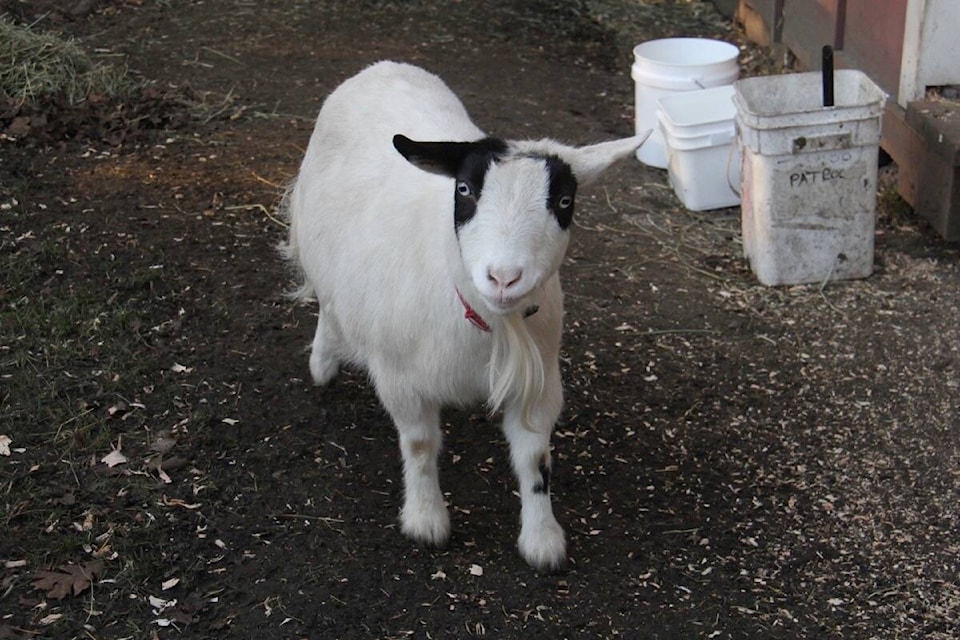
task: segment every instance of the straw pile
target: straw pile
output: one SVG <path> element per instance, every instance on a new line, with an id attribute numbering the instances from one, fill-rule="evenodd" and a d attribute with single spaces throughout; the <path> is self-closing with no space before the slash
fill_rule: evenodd
<path id="1" fill-rule="evenodd" d="M 125 96 L 136 90 L 137 85 L 129 79 L 125 69 L 93 62 L 74 42 L 52 34 L 36 31 L 27 26 L 15 24 L 0 18 L 0 96 L 19 104 L 36 102 L 52 96 L 60 98 L 68 105 L 80 104 L 92 96 L 104 97 Z"/>

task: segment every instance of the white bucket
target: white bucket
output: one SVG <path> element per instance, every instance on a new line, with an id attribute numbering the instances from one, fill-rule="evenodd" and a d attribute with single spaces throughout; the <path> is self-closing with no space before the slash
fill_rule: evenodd
<path id="1" fill-rule="evenodd" d="M 873 268 L 880 118 L 887 95 L 861 71 L 840 69 L 834 76 L 835 107 L 822 107 L 822 78 L 819 72 L 748 78 L 734 84 L 742 162 L 742 224 L 744 253 L 758 279 L 766 285 L 821 283 L 831 280 L 868 277 Z"/>
<path id="2" fill-rule="evenodd" d="M 638 134 L 653 128 L 653 133 L 637 152 L 637 159 L 651 166 L 665 168 L 667 164 L 664 142 L 658 126 L 656 113 L 658 100 L 670 94 L 732 84 L 738 77 L 740 71 L 736 60 L 740 50 L 734 45 L 722 41 L 700 38 L 669 38 L 640 43 L 634 49 L 634 62 L 630 73 L 635 83 L 635 127 Z"/>
<path id="3" fill-rule="evenodd" d="M 659 100 L 658 118 L 665 142 L 669 179 L 674 190 L 687 209 L 701 211 L 734 206 L 740 204 L 740 160 L 738 148 L 735 143 L 736 133 L 735 125 L 736 109 L 733 102 L 734 88 L 730 85 L 670 95 Z"/>

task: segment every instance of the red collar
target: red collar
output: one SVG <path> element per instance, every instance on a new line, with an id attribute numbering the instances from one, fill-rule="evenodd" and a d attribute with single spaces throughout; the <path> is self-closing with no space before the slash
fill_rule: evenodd
<path id="1" fill-rule="evenodd" d="M 468 303 L 459 290 L 459 288 L 455 288 L 459 299 L 465 310 L 464 317 L 472 324 L 479 329 L 485 332 L 492 332 L 489 326 L 482 318 Z"/>
<path id="2" fill-rule="evenodd" d="M 465 310 L 464 317 L 466 319 L 477 328 L 485 332 L 491 332 L 491 328 L 475 310 L 471 307 L 457 287 L 455 287 L 456 292 L 459 299 Z M 540 307 L 536 305 L 532 305 L 524 311 L 524 318 L 527 318 L 537 313 Z"/>

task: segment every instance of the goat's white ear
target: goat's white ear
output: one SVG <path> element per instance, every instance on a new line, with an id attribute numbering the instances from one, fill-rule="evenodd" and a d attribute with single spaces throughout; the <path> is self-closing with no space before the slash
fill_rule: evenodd
<path id="1" fill-rule="evenodd" d="M 586 146 L 565 149 L 560 155 L 570 166 L 579 184 L 584 185 L 589 184 L 595 180 L 609 167 L 615 162 L 631 155 L 643 144 L 653 131 L 648 130 L 640 135 Z"/>

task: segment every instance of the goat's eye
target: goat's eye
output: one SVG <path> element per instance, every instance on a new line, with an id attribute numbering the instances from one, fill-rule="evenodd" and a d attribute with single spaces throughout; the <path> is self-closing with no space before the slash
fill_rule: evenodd
<path id="1" fill-rule="evenodd" d="M 458 181 L 456 187 L 457 193 L 461 196 L 467 197 L 471 195 L 472 191 L 470 187 L 467 183 L 463 181 Z"/>
<path id="2" fill-rule="evenodd" d="M 573 197 L 569 195 L 564 195 L 559 198 L 557 202 L 558 208 L 565 209 L 569 208 L 573 203 Z"/>

